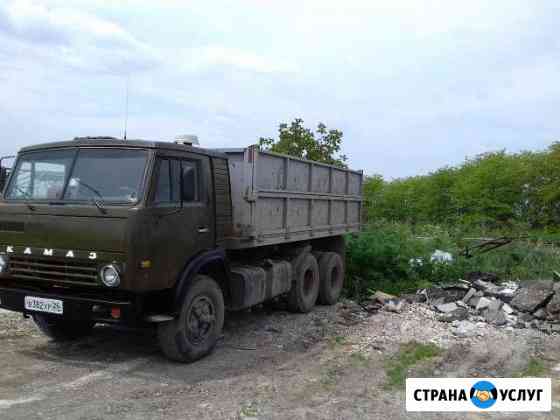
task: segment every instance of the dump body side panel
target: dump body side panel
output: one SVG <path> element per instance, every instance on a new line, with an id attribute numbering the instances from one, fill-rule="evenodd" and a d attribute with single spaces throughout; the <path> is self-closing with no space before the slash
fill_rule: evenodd
<path id="1" fill-rule="evenodd" d="M 273 153 L 260 151 L 256 145 L 242 149 L 221 150 L 228 155 L 233 209 L 233 231 L 227 242 L 227 247 L 231 249 L 247 248 L 340 235 L 345 233 L 358 231 L 360 226 L 362 199 L 362 172 L 355 171 Z"/>

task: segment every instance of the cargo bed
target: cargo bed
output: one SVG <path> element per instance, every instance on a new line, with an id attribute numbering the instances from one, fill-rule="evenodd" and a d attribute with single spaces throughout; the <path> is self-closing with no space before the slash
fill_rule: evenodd
<path id="1" fill-rule="evenodd" d="M 245 148 L 219 150 L 228 155 L 233 213 L 233 231 L 226 243 L 227 247 L 233 249 L 248 248 L 339 235 L 360 230 L 363 173 L 316 162 L 258 150 L 258 145 Z"/>

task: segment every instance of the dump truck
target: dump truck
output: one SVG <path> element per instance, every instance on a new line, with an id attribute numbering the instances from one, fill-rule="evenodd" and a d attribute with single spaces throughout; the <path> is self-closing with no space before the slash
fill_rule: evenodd
<path id="1" fill-rule="evenodd" d="M 19 151 L 0 201 L 0 307 L 31 317 L 39 329 L 53 340 L 75 339 L 88 335 L 96 323 L 141 326 L 155 324 L 160 347 L 169 359 L 190 363 L 210 353 L 221 336 L 226 311 L 242 310 L 275 299 L 285 299 L 290 311 L 306 313 L 317 304 L 333 305 L 340 295 L 344 279 L 344 235 L 360 230 L 362 172 L 259 150 L 258 146 L 234 149 L 203 149 L 189 142 L 127 140 L 88 137 L 27 147 Z"/>

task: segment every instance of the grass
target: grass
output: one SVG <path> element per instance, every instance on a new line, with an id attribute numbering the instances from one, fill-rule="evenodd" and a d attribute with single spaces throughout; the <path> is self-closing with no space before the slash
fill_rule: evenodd
<path id="1" fill-rule="evenodd" d="M 547 373 L 547 369 L 543 361 L 535 358 L 531 358 L 528 363 L 527 367 L 522 371 L 514 375 L 514 377 L 542 377 Z"/>
<path id="2" fill-rule="evenodd" d="M 326 367 L 321 374 L 320 381 L 321 385 L 326 389 L 331 389 L 335 387 L 338 381 L 339 376 L 342 374 L 343 368 L 342 366 L 336 364 Z"/>
<path id="3" fill-rule="evenodd" d="M 257 416 L 258 414 L 258 410 L 254 404 L 255 403 L 252 403 L 242 406 L 239 412 L 239 417 L 242 419 L 247 417 L 252 418 Z"/>
<path id="4" fill-rule="evenodd" d="M 351 353 L 349 357 L 351 365 L 356 368 L 364 367 L 368 367 L 369 365 L 369 359 L 367 355 L 361 352 L 353 352 L 355 353 Z"/>
<path id="5" fill-rule="evenodd" d="M 401 345 L 399 351 L 386 362 L 385 369 L 387 377 L 387 381 L 385 387 L 389 389 L 404 386 L 409 370 L 420 362 L 428 360 L 438 356 L 442 353 L 442 349 L 433 344 L 423 344 L 415 342 L 411 342 Z"/>
<path id="6" fill-rule="evenodd" d="M 338 336 L 334 336 L 329 339 L 328 345 L 330 349 L 333 349 L 339 346 L 341 346 L 347 344 L 347 342 L 346 337 L 337 335 Z"/>

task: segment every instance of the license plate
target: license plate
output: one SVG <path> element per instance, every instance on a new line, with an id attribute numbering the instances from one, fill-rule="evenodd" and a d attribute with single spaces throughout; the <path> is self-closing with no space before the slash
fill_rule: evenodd
<path id="1" fill-rule="evenodd" d="M 25 296 L 25 309 L 33 311 L 43 312 L 55 314 L 63 314 L 63 301 L 59 300 L 28 296 Z"/>

